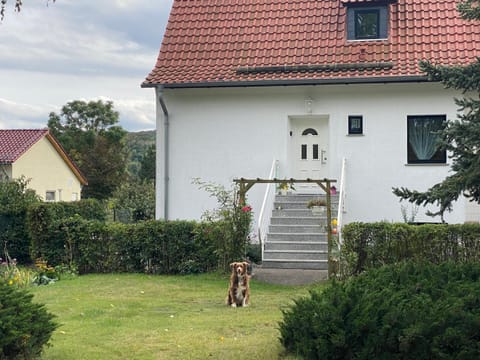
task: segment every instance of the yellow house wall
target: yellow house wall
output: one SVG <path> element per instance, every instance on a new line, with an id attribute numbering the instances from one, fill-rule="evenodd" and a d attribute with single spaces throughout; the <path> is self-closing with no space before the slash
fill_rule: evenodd
<path id="1" fill-rule="evenodd" d="M 80 199 L 81 183 L 52 145 L 45 137 L 35 144 L 12 165 L 12 178 L 18 178 L 23 175 L 30 180 L 28 187 L 34 190 L 44 201 L 47 192 L 55 192 L 55 201 L 71 201 Z"/>

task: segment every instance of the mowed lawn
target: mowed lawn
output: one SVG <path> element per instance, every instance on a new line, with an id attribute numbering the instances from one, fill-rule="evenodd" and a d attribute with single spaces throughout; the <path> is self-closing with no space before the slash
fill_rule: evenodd
<path id="1" fill-rule="evenodd" d="M 51 285 L 32 288 L 36 301 L 46 304 L 48 310 L 57 316 L 56 320 L 60 325 L 52 337 L 51 344 L 44 353 L 42 359 L 48 360 L 59 359 L 235 359 L 243 358 L 258 359 L 295 359 L 285 355 L 279 340 L 278 325 L 282 318 L 282 309 L 291 304 L 294 299 L 308 293 L 308 287 L 275 286 L 251 280 L 251 306 L 244 308 L 232 308 L 225 305 L 229 276 L 214 274 L 179 276 L 152 276 L 137 274 L 110 274 L 106 275 L 87 275 L 69 280 L 63 280 Z"/>

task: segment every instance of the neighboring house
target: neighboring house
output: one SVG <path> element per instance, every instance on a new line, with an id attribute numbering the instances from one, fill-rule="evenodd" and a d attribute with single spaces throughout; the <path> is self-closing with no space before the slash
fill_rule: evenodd
<path id="1" fill-rule="evenodd" d="M 80 200 L 82 186 L 87 184 L 87 179 L 83 176 L 78 168 L 55 138 L 50 134 L 48 129 L 37 130 L 32 128 L 25 130 L 0 130 L 0 180 L 6 180 L 19 178 L 23 176 L 29 180 L 28 187 L 34 190 L 44 201 L 73 201 Z"/>
<path id="2" fill-rule="evenodd" d="M 392 193 L 392 187 L 405 187 L 423 191 L 449 174 L 449 155 L 437 149 L 434 132 L 448 119 L 456 119 L 457 109 L 453 98 L 463 96 L 458 92 L 444 89 L 441 84 L 428 81 L 418 67 L 421 60 L 447 65 L 467 64 L 480 56 L 480 27 L 478 23 L 462 20 L 456 10 L 457 0 L 321 0 L 283 0 L 211 1 L 175 0 L 156 65 L 141 86 L 155 89 L 157 108 L 157 218 L 199 218 L 204 210 L 215 206 L 215 200 L 192 183 L 194 177 L 227 185 L 235 178 L 267 178 L 274 160 L 278 161 L 277 178 L 334 178 L 339 188 L 344 163 L 344 222 L 361 221 L 402 221 L 401 203 Z M 453 223 L 478 220 L 477 207 L 462 199 L 455 204 L 453 212 L 446 215 L 446 221 Z M 256 185 L 248 193 L 249 202 L 258 216 L 266 186 Z M 424 216 L 425 209 L 420 209 L 415 221 L 440 221 Z M 313 190 L 297 186 L 297 192 Z"/>

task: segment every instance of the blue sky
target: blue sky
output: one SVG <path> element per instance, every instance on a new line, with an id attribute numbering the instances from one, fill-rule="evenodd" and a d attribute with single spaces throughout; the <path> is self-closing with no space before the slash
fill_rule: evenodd
<path id="1" fill-rule="evenodd" d="M 63 105 L 72 100 L 113 100 L 116 110 L 120 112 L 120 125 L 128 131 L 150 130 L 155 128 L 154 89 L 141 89 L 140 85 L 155 63 L 173 0 L 59 0 L 46 6 L 47 0 L 26 0 L 20 14 L 13 11 L 14 0 L 9 0 L 4 21 L 0 25 L 0 129 L 21 128 L 46 128 L 49 113 L 53 111 L 58 113 Z"/>

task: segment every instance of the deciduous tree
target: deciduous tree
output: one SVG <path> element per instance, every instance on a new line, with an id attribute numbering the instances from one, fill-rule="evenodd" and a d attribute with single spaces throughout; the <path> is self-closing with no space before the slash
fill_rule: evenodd
<path id="1" fill-rule="evenodd" d="M 67 152 L 75 161 L 90 183 L 82 191 L 82 197 L 88 198 L 105 199 L 109 197 L 124 180 L 126 175 L 127 152 L 125 142 L 127 132 L 121 127 L 117 125 L 119 118 L 119 113 L 115 110 L 111 101 L 104 102 L 100 100 L 87 102 L 76 100 L 68 103 L 62 107 L 60 114 L 50 113 L 49 117 L 48 126 L 53 135 L 57 138 Z"/>

